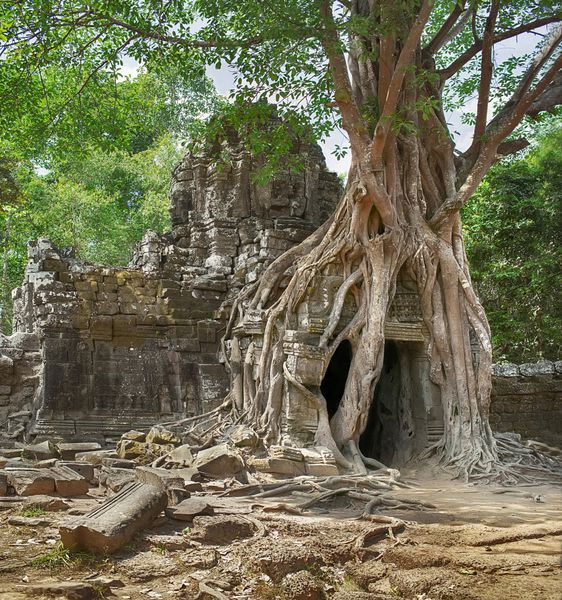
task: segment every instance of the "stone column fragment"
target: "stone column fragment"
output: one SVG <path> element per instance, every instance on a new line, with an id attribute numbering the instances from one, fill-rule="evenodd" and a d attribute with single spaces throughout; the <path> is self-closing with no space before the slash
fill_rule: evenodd
<path id="1" fill-rule="evenodd" d="M 81 549 L 94 553 L 113 553 L 130 541 L 136 533 L 147 527 L 161 511 L 165 509 L 167 505 L 166 489 L 142 483 L 131 483 L 123 488 L 120 492 L 90 513 L 86 515 L 61 524 L 59 531 L 64 546 L 73 550 Z"/>

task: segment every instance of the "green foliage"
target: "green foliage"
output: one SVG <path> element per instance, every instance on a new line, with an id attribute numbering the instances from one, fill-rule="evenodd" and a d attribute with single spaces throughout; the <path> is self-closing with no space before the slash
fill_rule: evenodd
<path id="1" fill-rule="evenodd" d="M 21 510 L 20 515 L 26 517 L 31 517 L 29 518 L 42 516 L 47 512 L 42 507 L 38 506 L 33 506 L 33 505 L 28 507 Z"/>
<path id="2" fill-rule="evenodd" d="M 64 167 L 40 176 L 31 168 L 23 166 L 15 173 L 23 200 L 0 211 L 0 227 L 1 245 L 4 250 L 4 270 L 2 284 L 3 329 L 8 332 L 11 319 L 9 291 L 20 284 L 27 259 L 27 241 L 46 236 L 59 247 L 73 247 L 78 258 L 89 261 L 114 265 L 127 263 L 133 246 L 148 228 L 162 233 L 170 227 L 167 194 L 172 167 L 179 161 L 180 151 L 171 136 L 166 136 L 144 151 L 132 155 L 122 150 L 108 152 L 92 149 L 77 160 L 67 157 Z"/>
<path id="3" fill-rule="evenodd" d="M 99 556 L 83 552 L 72 552 L 61 543 L 55 546 L 48 552 L 34 558 L 31 562 L 31 566 L 38 568 L 47 569 L 54 572 L 58 572 L 64 570 L 76 569 L 86 567 L 95 568 L 99 568 L 109 564 L 110 560 L 107 556 Z"/>
<path id="4" fill-rule="evenodd" d="M 559 297 L 560 266 L 562 262 L 562 249 L 560 243 L 560 224 L 562 220 L 562 128 L 540 140 L 537 148 L 524 157 L 493 168 L 464 212 L 464 223 L 472 275 L 486 310 L 491 326 L 496 361 L 508 360 L 518 363 L 543 359 L 557 360 L 562 350 L 562 308 Z"/>

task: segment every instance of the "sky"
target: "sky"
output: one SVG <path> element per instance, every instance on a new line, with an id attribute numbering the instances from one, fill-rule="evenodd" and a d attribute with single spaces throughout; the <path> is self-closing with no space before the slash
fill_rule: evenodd
<path id="1" fill-rule="evenodd" d="M 494 50 L 496 62 L 502 62 L 511 56 L 524 56 L 534 49 L 537 42 L 535 34 L 527 33 L 496 45 Z M 328 169 L 340 173 L 347 174 L 350 162 L 350 155 L 337 159 L 333 154 L 336 146 L 347 147 L 347 138 L 342 131 L 334 131 L 328 138 L 320 143 L 324 153 Z M 472 128 L 462 123 L 461 114 L 457 112 L 446 115 L 457 148 L 461 151 L 469 147 L 471 142 Z M 212 79 L 219 94 L 228 95 L 234 87 L 234 73 L 229 67 L 223 67 L 219 70 L 210 65 L 207 69 L 207 74 Z M 135 76 L 140 64 L 126 56 L 121 71 L 124 76 Z M 462 112 L 476 112 L 477 97 L 475 97 L 465 106 Z M 546 28 L 542 28 L 537 31 L 542 34 L 546 33 Z"/>

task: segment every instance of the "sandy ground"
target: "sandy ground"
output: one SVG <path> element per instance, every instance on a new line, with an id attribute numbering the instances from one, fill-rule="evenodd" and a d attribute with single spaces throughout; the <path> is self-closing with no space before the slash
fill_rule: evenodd
<path id="1" fill-rule="evenodd" d="M 21 503 L 0 503 L 0 600 L 34 598 L 106 598 L 257 599 L 318 600 L 325 597 L 340 600 L 388 600 L 400 598 L 416 600 L 561 600 L 562 492 L 554 486 L 513 487 L 471 486 L 431 474 L 412 471 L 403 474 L 404 479 L 415 484 L 415 488 L 394 492 L 395 496 L 432 503 L 437 508 L 418 511 L 388 511 L 384 513 L 407 521 L 405 528 L 391 537 L 378 523 L 357 519 L 360 511 L 343 498 L 299 516 L 271 510 L 281 499 L 262 501 L 259 506 L 250 500 L 239 500 L 222 514 L 198 518 L 193 525 L 160 517 L 151 529 L 138 536 L 129 546 L 112 556 L 71 555 L 60 549 L 57 524 L 72 513 L 86 512 L 102 500 L 96 496 L 68 501 L 69 507 L 58 512 L 32 511 Z M 20 525 L 7 524 L 14 517 L 25 517 Z M 282 500 L 289 502 L 303 501 L 299 497 Z"/>

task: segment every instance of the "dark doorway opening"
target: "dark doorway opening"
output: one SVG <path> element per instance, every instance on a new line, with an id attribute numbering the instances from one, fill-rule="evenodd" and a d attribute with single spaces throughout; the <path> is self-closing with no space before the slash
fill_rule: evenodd
<path id="1" fill-rule="evenodd" d="M 401 378 L 399 354 L 397 344 L 392 341 L 385 342 L 383 366 L 374 394 L 370 409 L 366 428 L 360 438 L 359 445 L 361 451 L 365 456 L 373 458 L 388 465 L 392 463 L 398 441 L 399 431 L 399 402 L 401 390 Z"/>
<path id="2" fill-rule="evenodd" d="M 351 343 L 347 340 L 343 340 L 339 345 L 335 351 L 326 370 L 324 377 L 321 383 L 321 391 L 327 403 L 328 414 L 330 418 L 336 413 L 344 393 L 353 353 Z"/>

